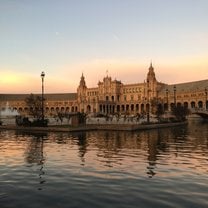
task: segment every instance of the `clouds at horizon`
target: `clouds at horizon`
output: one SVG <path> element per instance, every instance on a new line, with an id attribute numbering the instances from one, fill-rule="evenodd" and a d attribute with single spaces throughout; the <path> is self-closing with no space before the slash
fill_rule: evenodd
<path id="1" fill-rule="evenodd" d="M 40 71 L 46 71 L 47 92 L 75 92 L 82 72 L 84 72 L 88 87 L 96 87 L 98 81 L 103 79 L 107 69 L 111 76 L 125 83 L 135 83 L 144 81 L 151 59 L 155 68 L 157 80 L 167 83 L 176 83 L 194 81 L 208 78 L 208 27 L 206 27 L 208 16 L 208 1 L 204 0 L 156 0 L 133 0 L 129 1 L 121 0 L 111 0 L 99 1 L 93 0 L 81 1 L 59 0 L 61 1 L 39 0 L 33 1 L 16 0 L 12 1 L 1 1 L 0 6 L 0 46 L 0 93 L 15 93 L 40 92 Z"/>
<path id="2" fill-rule="evenodd" d="M 45 89 L 47 93 L 76 92 L 82 72 L 84 74 L 86 81 L 87 87 L 97 87 L 98 81 L 102 81 L 106 75 L 106 71 L 108 71 L 108 75 L 114 79 L 121 80 L 123 84 L 139 83 L 143 82 L 146 78 L 150 62 L 151 61 L 140 61 L 136 59 L 122 60 L 96 59 L 88 62 L 69 65 L 61 66 L 52 72 L 45 70 Z M 156 77 L 158 81 L 169 84 L 176 83 L 180 83 L 208 79 L 208 60 L 204 57 L 200 56 L 198 57 L 187 57 L 182 59 L 174 60 L 174 64 L 170 64 L 168 60 L 159 63 L 153 60 L 153 66 L 155 70 Z M 39 93 L 41 89 L 41 80 L 40 75 L 41 71 L 32 74 L 23 72 L 18 72 L 10 70 L 1 70 L 0 73 L 1 93 Z"/>

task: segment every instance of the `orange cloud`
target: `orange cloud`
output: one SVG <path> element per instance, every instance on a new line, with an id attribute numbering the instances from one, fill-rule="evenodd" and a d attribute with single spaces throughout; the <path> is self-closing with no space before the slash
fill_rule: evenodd
<path id="1" fill-rule="evenodd" d="M 146 78 L 150 62 L 148 59 L 127 59 L 96 59 L 80 63 L 66 65 L 57 67 L 53 72 L 49 71 L 45 71 L 46 75 L 44 84 L 45 84 L 45 93 L 53 93 L 76 92 L 82 72 L 84 73 L 88 87 L 96 87 L 99 80 L 101 81 L 106 76 L 106 72 L 108 69 L 108 76 L 110 76 L 114 79 L 121 80 L 124 84 L 131 83 L 142 83 Z M 176 83 L 200 80 L 208 78 L 208 56 L 202 55 L 193 56 L 170 58 L 158 59 L 156 63 L 153 59 L 153 67 L 154 65 L 157 80 L 166 83 Z M 41 93 L 41 81 L 40 74 L 35 75 L 28 73 L 20 73 L 10 70 L 1 70 L 0 75 L 1 91 L 0 93 Z"/>
<path id="2" fill-rule="evenodd" d="M 107 70 L 108 72 L 108 76 L 111 76 L 113 80 L 114 79 L 121 80 L 124 82 L 139 82 L 143 81 L 144 77 L 148 71 L 149 63 L 145 66 L 146 65 L 139 64 L 139 61 L 134 59 L 126 60 L 100 59 L 96 59 L 85 63 L 80 63 L 69 66 L 64 66 L 62 70 L 62 72 L 65 76 L 69 78 L 69 82 L 71 82 L 75 89 L 76 89 L 79 83 L 80 77 L 82 73 L 83 72 L 86 79 L 87 86 L 89 87 L 93 87 L 97 86 L 98 80 L 102 81 L 102 80 L 107 74 Z"/>
<path id="3" fill-rule="evenodd" d="M 22 73 L 18 73 L 14 71 L 10 70 L 5 70 L 0 72 L 1 91 L 1 93 L 31 93 L 37 91 L 38 86 L 38 82 L 37 78 L 32 76 L 33 75 Z"/>

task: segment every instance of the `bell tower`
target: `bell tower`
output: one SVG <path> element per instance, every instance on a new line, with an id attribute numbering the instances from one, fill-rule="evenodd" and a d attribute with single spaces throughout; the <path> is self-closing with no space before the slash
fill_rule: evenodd
<path id="1" fill-rule="evenodd" d="M 152 61 L 150 64 L 149 70 L 147 74 L 147 86 L 146 86 L 149 93 L 149 97 L 151 98 L 156 97 L 157 85 L 157 81 L 155 75 L 154 69 L 152 65 Z"/>
<path id="2" fill-rule="evenodd" d="M 80 82 L 79 87 L 83 88 L 87 87 L 86 86 L 85 78 L 82 72 L 82 75 L 80 79 Z"/>
<path id="3" fill-rule="evenodd" d="M 79 107 L 80 112 L 84 112 L 84 104 L 86 101 L 86 94 L 87 88 L 84 75 L 83 74 L 82 72 L 82 76 L 81 76 L 79 85 L 77 89 L 77 96 Z"/>

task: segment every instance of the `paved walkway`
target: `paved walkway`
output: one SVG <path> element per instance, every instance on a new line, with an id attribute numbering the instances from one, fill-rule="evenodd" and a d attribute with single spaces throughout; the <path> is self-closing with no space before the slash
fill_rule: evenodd
<path id="1" fill-rule="evenodd" d="M 69 126 L 58 126 L 38 127 L 24 127 L 12 125 L 6 125 L 0 126 L 0 129 L 5 130 L 16 130 L 28 132 L 74 132 L 87 131 L 98 130 L 123 131 L 127 131 L 144 130 L 161 128 L 170 127 L 176 126 L 183 125 L 187 124 L 187 122 L 178 122 L 174 123 L 170 123 L 152 124 L 119 124 L 115 125 L 109 124 L 98 124 L 84 125 L 75 127 Z"/>

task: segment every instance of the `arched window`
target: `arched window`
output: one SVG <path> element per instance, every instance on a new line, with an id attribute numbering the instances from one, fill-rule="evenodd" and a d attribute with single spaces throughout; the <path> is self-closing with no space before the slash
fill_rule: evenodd
<path id="1" fill-rule="evenodd" d="M 144 104 L 141 104 L 141 112 L 144 112 Z"/>
<path id="2" fill-rule="evenodd" d="M 139 111 L 139 104 L 136 104 L 136 111 Z"/>
<path id="3" fill-rule="evenodd" d="M 195 102 L 193 100 L 191 103 L 191 108 L 195 108 Z"/>
<path id="4" fill-rule="evenodd" d="M 198 107 L 201 108 L 203 108 L 203 102 L 201 101 L 198 102 Z"/>
<path id="5" fill-rule="evenodd" d="M 87 113 L 90 113 L 91 111 L 91 106 L 89 104 L 87 107 Z"/>
<path id="6" fill-rule="evenodd" d="M 122 106 L 122 112 L 126 111 L 125 110 L 125 106 L 123 104 Z"/>
<path id="7" fill-rule="evenodd" d="M 188 102 L 184 102 L 184 107 L 187 108 L 188 108 Z"/>

